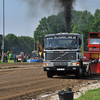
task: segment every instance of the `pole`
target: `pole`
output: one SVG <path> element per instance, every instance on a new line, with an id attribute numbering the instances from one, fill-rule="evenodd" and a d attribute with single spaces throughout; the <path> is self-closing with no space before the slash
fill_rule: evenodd
<path id="1" fill-rule="evenodd" d="M 34 52 L 35 50 L 35 37 L 34 39 Z"/>
<path id="2" fill-rule="evenodd" d="M 4 39 L 5 27 L 5 14 L 4 10 L 5 12 L 4 5 L 4 0 L 3 1 L 3 33 L 2 46 L 2 63 L 3 61 L 4 48 Z"/>
<path id="3" fill-rule="evenodd" d="M 35 39 L 34 34 L 33 32 L 34 44 L 34 52 L 35 50 Z"/>

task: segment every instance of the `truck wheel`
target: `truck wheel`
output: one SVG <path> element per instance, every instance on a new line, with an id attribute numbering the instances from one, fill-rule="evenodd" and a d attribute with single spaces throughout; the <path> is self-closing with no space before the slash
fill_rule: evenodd
<path id="1" fill-rule="evenodd" d="M 47 76 L 48 78 L 52 78 L 53 77 L 53 73 L 51 71 L 47 71 Z"/>
<path id="2" fill-rule="evenodd" d="M 87 76 L 86 71 L 87 66 L 84 64 L 83 67 L 82 71 L 82 75 L 83 77 Z"/>
<path id="3" fill-rule="evenodd" d="M 82 59 L 80 59 L 80 63 L 79 68 L 75 75 L 76 77 L 76 78 L 80 79 L 82 75 L 83 67 L 83 63 Z"/>
<path id="4" fill-rule="evenodd" d="M 90 77 L 91 75 L 90 65 L 88 69 L 87 76 Z"/>
<path id="5" fill-rule="evenodd" d="M 76 75 L 75 73 L 76 78 L 80 79 L 82 75 L 82 69 L 80 67 L 79 69 L 76 73 Z"/>

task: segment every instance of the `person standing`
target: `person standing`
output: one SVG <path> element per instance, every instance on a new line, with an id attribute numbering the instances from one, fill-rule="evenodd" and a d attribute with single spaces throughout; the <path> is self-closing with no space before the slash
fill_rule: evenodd
<path id="1" fill-rule="evenodd" d="M 4 53 L 3 56 L 3 62 L 8 62 L 7 57 L 7 53 Z"/>
<path id="2" fill-rule="evenodd" d="M 16 54 L 14 54 L 14 62 L 16 62 Z"/>

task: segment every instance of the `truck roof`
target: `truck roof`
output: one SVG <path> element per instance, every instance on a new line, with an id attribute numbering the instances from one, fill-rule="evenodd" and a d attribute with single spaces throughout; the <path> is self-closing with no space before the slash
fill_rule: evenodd
<path id="1" fill-rule="evenodd" d="M 58 36 L 77 36 L 82 34 L 74 33 L 55 33 L 53 34 L 49 34 L 45 35 L 45 37 L 49 37 Z"/>

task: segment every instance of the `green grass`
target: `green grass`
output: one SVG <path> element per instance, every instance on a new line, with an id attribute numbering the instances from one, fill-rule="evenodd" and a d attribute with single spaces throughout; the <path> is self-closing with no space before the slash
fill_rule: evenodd
<path id="1" fill-rule="evenodd" d="M 14 60 L 8 60 L 8 62 L 2 62 L 2 59 L 0 63 L 2 64 L 11 63 L 15 63 Z"/>
<path id="2" fill-rule="evenodd" d="M 82 96 L 76 99 L 73 100 L 100 100 L 100 88 L 98 89 L 90 90 L 86 92 L 84 93 L 86 94 L 80 95 Z"/>
<path id="3" fill-rule="evenodd" d="M 14 62 L 14 60 L 9 60 L 8 58 L 8 62 L 2 62 L 1 60 L 0 64 L 4 64 L 11 63 L 20 63 L 18 62 Z"/>
<path id="4" fill-rule="evenodd" d="M 14 63 L 14 60 L 8 60 L 8 63 Z"/>
<path id="5" fill-rule="evenodd" d="M 23 63 L 21 62 L 23 61 L 19 62 L 16 62 L 18 61 L 14 62 L 14 60 L 9 60 L 8 58 L 8 62 L 2 62 L 2 59 L 0 63 L 1 64 L 5 64 L 12 63 Z M 24 63 L 29 63 L 27 62 L 23 62 Z"/>

